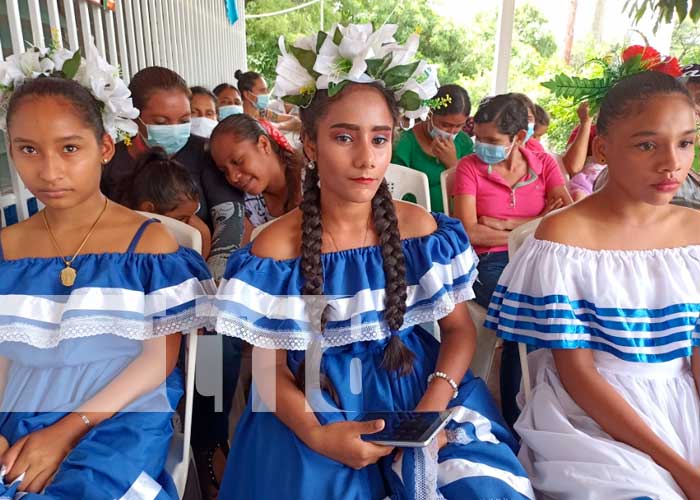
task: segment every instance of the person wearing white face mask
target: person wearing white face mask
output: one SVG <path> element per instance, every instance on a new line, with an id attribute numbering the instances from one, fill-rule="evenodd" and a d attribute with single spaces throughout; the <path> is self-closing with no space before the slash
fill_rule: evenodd
<path id="1" fill-rule="evenodd" d="M 445 169 L 455 167 L 460 159 L 473 151 L 473 143 L 470 137 L 462 131 L 471 111 L 471 103 L 467 91 L 458 85 L 444 85 L 438 91 L 436 95 L 431 101 L 431 113 L 429 119 L 402 133 L 392 156 L 392 163 L 403 165 L 422 172 L 428 177 L 432 210 L 438 212 L 444 211 L 440 182 L 440 175 Z"/>
<path id="2" fill-rule="evenodd" d="M 475 116 L 475 153 L 464 158 L 458 163 L 453 194 L 455 198 L 455 214 L 462 222 L 479 259 L 478 268 L 479 278 L 474 287 L 477 303 L 487 309 L 499 278 L 508 261 L 508 238 L 511 230 L 531 220 L 563 206 L 571 204 L 572 200 L 565 186 L 565 181 L 557 163 L 548 154 L 532 152 L 524 146 L 528 124 L 526 106 L 512 94 L 505 94 L 483 100 Z M 501 367 L 501 398 L 505 420 L 512 427 L 519 413 L 514 399 L 519 389 L 520 377 L 517 344 L 509 342 L 504 344 Z"/>
<path id="3" fill-rule="evenodd" d="M 260 121 L 265 120 L 272 124 L 281 131 L 292 131 L 296 132 L 300 131 L 301 123 L 297 117 L 291 115 L 276 113 L 269 108 L 270 98 L 270 94 L 265 80 L 261 74 L 253 71 L 242 72 L 241 70 L 236 70 L 235 75 L 237 80 L 238 90 L 242 99 L 244 113 Z"/>
<path id="4" fill-rule="evenodd" d="M 198 86 L 190 87 L 191 95 L 190 101 L 191 111 L 191 134 L 208 139 L 218 123 L 218 101 L 215 95 L 210 91 L 204 87 Z"/>

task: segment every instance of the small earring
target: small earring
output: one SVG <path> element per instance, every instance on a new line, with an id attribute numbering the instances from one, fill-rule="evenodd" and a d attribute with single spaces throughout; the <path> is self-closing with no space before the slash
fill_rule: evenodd
<path id="1" fill-rule="evenodd" d="M 602 156 L 601 157 L 601 163 L 603 164 L 607 164 L 607 162 L 606 157 Z"/>
<path id="2" fill-rule="evenodd" d="M 106 164 L 108 163 L 108 159 L 104 158 L 102 160 L 102 164 Z"/>
<path id="3" fill-rule="evenodd" d="M 315 161 L 314 160 L 310 160 L 307 164 L 307 168 L 310 170 L 314 170 L 316 167 Z"/>

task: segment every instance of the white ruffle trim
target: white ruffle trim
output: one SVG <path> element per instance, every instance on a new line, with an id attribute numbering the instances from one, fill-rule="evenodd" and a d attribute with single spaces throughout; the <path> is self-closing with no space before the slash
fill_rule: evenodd
<path id="1" fill-rule="evenodd" d="M 18 342 L 39 348 L 54 348 L 62 341 L 101 335 L 112 335 L 128 339 L 143 341 L 178 332 L 188 333 L 191 329 L 211 326 L 211 318 L 197 314 L 197 307 L 193 307 L 177 314 L 148 321 L 127 319 L 102 315 L 89 316 L 67 319 L 63 321 L 58 329 L 46 328 L 33 324 L 16 321 L 11 324 L 0 326 L 0 342 Z"/>
<path id="2" fill-rule="evenodd" d="M 275 330 L 264 328 L 225 311 L 219 311 L 215 329 L 219 333 L 237 337 L 257 347 L 272 349 L 297 350 L 305 350 L 316 340 L 322 341 L 324 347 L 335 347 L 351 344 L 355 342 L 380 340 L 391 336 L 391 331 L 383 321 L 377 321 L 356 326 L 353 325 L 341 328 L 327 328 L 321 338 L 315 332 L 291 330 Z M 459 286 L 441 296 L 431 303 L 414 307 L 405 314 L 401 330 L 417 325 L 432 322 L 443 318 L 453 311 L 456 304 L 470 300 L 474 297 L 471 280 L 467 283 Z"/>

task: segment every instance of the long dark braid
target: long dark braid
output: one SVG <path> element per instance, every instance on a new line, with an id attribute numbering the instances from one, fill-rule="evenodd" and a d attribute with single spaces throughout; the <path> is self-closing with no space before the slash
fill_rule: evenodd
<path id="1" fill-rule="evenodd" d="M 402 326 L 406 309 L 407 291 L 405 258 L 403 252 L 394 205 L 386 181 L 382 182 L 372 201 L 372 212 L 374 226 L 379 238 L 383 261 L 383 268 L 385 275 L 385 304 L 384 319 L 392 332 L 398 331 Z M 398 335 L 393 335 L 385 348 L 382 367 L 391 372 L 398 371 L 400 375 L 406 375 L 412 371 L 415 354 L 407 348 Z"/>
<path id="2" fill-rule="evenodd" d="M 300 207 L 302 214 L 302 231 L 300 260 L 302 273 L 305 280 L 301 293 L 307 298 L 318 296 L 319 300 L 307 300 L 306 304 L 310 309 L 310 317 L 319 319 L 317 326 L 318 333 L 322 335 L 324 331 L 328 320 L 329 308 L 320 297 L 324 292 L 324 275 L 321 257 L 322 239 L 322 223 L 320 207 L 320 190 L 318 184 L 319 179 L 317 169 L 306 169 L 304 184 L 303 197 Z M 327 390 L 338 405 L 339 399 L 336 391 L 329 379 L 321 372 L 320 377 L 320 386 L 322 390 Z M 306 379 L 305 374 L 306 362 L 302 361 L 295 374 L 296 383 L 300 390 L 304 391 Z"/>

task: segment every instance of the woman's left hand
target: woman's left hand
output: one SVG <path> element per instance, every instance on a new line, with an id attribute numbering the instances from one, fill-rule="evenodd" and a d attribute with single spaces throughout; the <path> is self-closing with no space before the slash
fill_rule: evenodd
<path id="1" fill-rule="evenodd" d="M 50 483 L 62 462 L 77 443 L 71 432 L 63 428 L 60 421 L 53 425 L 31 433 L 20 439 L 1 456 L 0 460 L 7 471 L 6 478 L 9 483 L 15 480 L 21 475 L 25 475 L 18 490 L 33 493 L 40 493 Z"/>
<path id="2" fill-rule="evenodd" d="M 458 161 L 457 156 L 456 147 L 454 141 L 447 139 L 437 138 L 433 140 L 432 147 L 433 155 L 447 168 L 451 168 L 456 166 Z"/>

